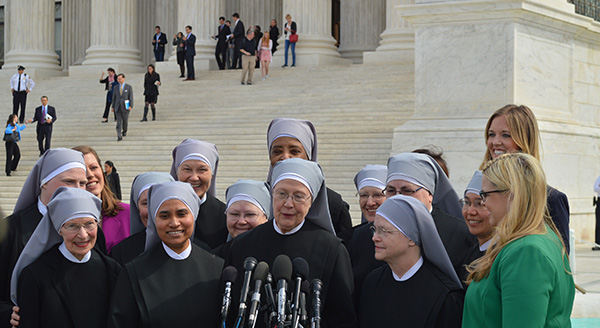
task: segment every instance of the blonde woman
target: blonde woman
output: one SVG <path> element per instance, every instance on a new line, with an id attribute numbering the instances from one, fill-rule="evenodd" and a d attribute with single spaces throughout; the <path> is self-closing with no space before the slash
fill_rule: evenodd
<path id="1" fill-rule="evenodd" d="M 267 30 L 264 34 L 259 43 L 260 56 L 262 76 L 263 81 L 268 78 L 269 70 L 269 65 L 271 61 L 272 56 L 272 52 L 271 52 L 273 44 L 272 40 L 270 38 L 270 34 Z"/>
<path id="2" fill-rule="evenodd" d="M 544 173 L 538 160 L 530 155 L 521 153 L 503 155 L 486 164 L 483 168 L 482 185 L 480 195 L 490 213 L 490 222 L 495 228 L 493 243 L 482 257 L 471 264 L 467 281 L 469 285 L 466 296 L 463 317 L 463 328 L 478 327 L 570 327 L 570 316 L 573 304 L 575 288 L 565 247 L 553 222 L 546 214 L 546 182 Z"/>
<path id="3" fill-rule="evenodd" d="M 522 105 L 515 105 L 509 104 L 495 111 L 488 121 L 485 130 L 485 134 L 487 149 L 482 163 L 480 169 L 490 160 L 494 159 L 504 154 L 520 152 L 528 154 L 540 161 L 541 141 L 539 130 L 536 118 L 532 110 L 526 106 Z M 570 219 L 568 198 L 565 194 L 547 185 L 547 205 L 550 216 L 560 233 L 568 253 L 569 253 L 569 223 Z"/>

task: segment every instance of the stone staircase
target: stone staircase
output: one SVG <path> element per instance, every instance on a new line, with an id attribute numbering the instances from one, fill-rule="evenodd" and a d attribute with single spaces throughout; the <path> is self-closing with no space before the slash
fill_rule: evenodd
<path id="1" fill-rule="evenodd" d="M 273 67 L 269 79 L 262 82 L 260 70 L 255 70 L 253 86 L 240 86 L 240 71 L 197 71 L 195 82 L 182 82 L 177 71 L 160 71 L 162 83 L 157 108 L 157 121 L 140 123 L 143 111 L 143 74 L 128 74 L 126 79 L 135 92 L 135 105 L 130 117 L 128 136 L 117 144 L 115 126 L 111 115 L 108 125 L 100 123 L 106 93 L 96 76 L 88 78 L 62 77 L 37 79 L 35 90 L 28 96 L 27 117 L 32 116 L 41 96 L 48 95 L 50 105 L 56 106 L 58 119 L 53 132 L 52 147 L 92 146 L 103 161 L 110 160 L 114 162 L 121 179 L 124 201 L 128 201 L 131 183 L 136 174 L 149 171 L 170 171 L 172 148 L 186 138 L 194 138 L 215 143 L 219 149 L 220 161 L 217 176 L 218 197 L 223 200 L 226 188 L 240 178 L 264 180 L 269 166 L 266 138 L 267 125 L 275 117 L 290 117 L 310 120 L 315 124 L 318 136 L 318 159 L 324 170 L 327 185 L 340 193 L 351 206 L 352 217 L 358 222 L 360 215 L 353 179 L 356 172 L 365 164 L 385 164 L 391 152 L 393 128 L 403 123 L 413 113 L 414 93 L 414 66 L 400 65 L 366 64 L 347 66 L 281 68 Z M 31 123 L 23 133 L 23 139 L 20 143 L 22 158 L 18 170 L 10 177 L 0 174 L 0 205 L 6 214 L 10 214 L 26 176 L 38 157 L 35 125 Z M 5 89 L 0 94 L 0 103 L 5 104 L 2 119 L 8 117 L 12 108 L 12 98 Z"/>

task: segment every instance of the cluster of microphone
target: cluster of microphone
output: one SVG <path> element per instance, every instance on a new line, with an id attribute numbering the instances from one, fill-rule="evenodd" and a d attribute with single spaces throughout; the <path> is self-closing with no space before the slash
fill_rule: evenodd
<path id="1" fill-rule="evenodd" d="M 239 307 L 234 328 L 254 328 L 259 317 L 259 313 L 264 313 L 264 319 L 268 328 L 282 328 L 286 327 L 297 328 L 319 328 L 321 320 L 321 293 L 323 284 L 320 279 L 313 279 L 310 284 L 307 280 L 309 269 L 309 265 L 305 259 L 298 257 L 291 261 L 287 255 L 281 254 L 274 259 L 272 275 L 269 265 L 263 261 L 258 263 L 254 257 L 248 257 L 244 262 L 244 279 L 241 289 Z M 222 273 L 222 279 L 225 283 L 221 313 L 221 322 L 220 327 L 227 328 L 226 324 L 228 319 L 232 286 L 236 280 L 238 272 L 234 266 L 227 266 Z M 312 309 L 310 315 L 307 311 L 307 297 L 312 290 Z M 261 304 L 261 291 L 264 291 L 265 304 Z M 273 291 L 273 285 L 276 281 L 276 292 Z M 288 286 L 293 283 L 293 288 L 289 290 Z M 250 291 L 252 285 L 254 290 Z"/>

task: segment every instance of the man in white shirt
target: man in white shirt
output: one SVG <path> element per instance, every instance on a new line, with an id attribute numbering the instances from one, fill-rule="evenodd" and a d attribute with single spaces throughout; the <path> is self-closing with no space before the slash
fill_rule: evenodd
<path id="1" fill-rule="evenodd" d="M 25 114 L 27 95 L 33 88 L 35 85 L 34 81 L 30 77 L 30 76 L 24 73 L 25 67 L 19 65 L 17 69 L 19 71 L 10 79 L 11 92 L 13 95 L 13 114 L 17 115 L 19 106 L 21 107 L 21 111 L 19 117 L 19 122 L 22 124 L 25 120 Z"/>

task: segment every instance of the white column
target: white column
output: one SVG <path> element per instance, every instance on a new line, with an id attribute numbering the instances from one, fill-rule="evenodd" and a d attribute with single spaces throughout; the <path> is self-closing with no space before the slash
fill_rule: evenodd
<path id="1" fill-rule="evenodd" d="M 338 50 L 342 57 L 350 59 L 355 63 L 363 63 L 363 52 L 368 51 L 373 51 L 378 47 L 380 35 L 385 28 L 385 16 L 386 0 L 346 0 L 341 2 L 341 17 L 340 46 Z"/>
<path id="2" fill-rule="evenodd" d="M 342 59 L 335 45 L 336 41 L 331 35 L 332 23 L 332 5 L 331 0 L 283 0 L 283 16 L 279 22 L 281 37 L 279 41 L 280 46 L 274 56 L 273 61 L 275 65 L 280 65 L 284 63 L 285 42 L 284 29 L 283 27 L 286 22 L 285 17 L 289 13 L 292 17 L 292 19 L 297 25 L 299 40 L 296 46 L 296 65 L 305 66 L 327 65 L 340 64 L 351 64 L 350 60 Z M 288 64 L 291 64 L 291 49 L 288 60 Z"/>
<path id="3" fill-rule="evenodd" d="M 58 61 L 58 55 L 54 52 L 55 40 L 54 32 L 55 8 L 55 4 L 53 0 L 13 0 L 8 3 L 11 26 L 8 37 L 10 40 L 9 49 L 5 57 L 5 63 L 3 68 L 14 69 L 19 65 L 26 67 L 28 73 L 31 74 L 37 69 L 55 71 L 61 70 Z"/>
<path id="4" fill-rule="evenodd" d="M 381 40 L 375 52 L 364 52 L 364 62 L 384 62 L 388 61 L 405 62 L 411 63 L 414 62 L 414 57 L 415 41 L 414 30 L 408 21 L 401 17 L 401 5 L 408 5 L 415 4 L 415 0 L 386 0 L 386 30 L 380 35 Z"/>
<path id="5" fill-rule="evenodd" d="M 195 50 L 196 48 L 195 65 L 195 69 L 218 69 L 214 53 L 215 53 L 216 41 L 210 37 L 217 34 L 217 28 L 219 23 L 218 18 L 223 15 L 224 5 L 224 0 L 178 0 L 178 24 L 185 34 L 185 26 L 190 25 L 192 28 L 192 32 L 196 37 Z"/>
<path id="6" fill-rule="evenodd" d="M 245 0 L 240 3 L 240 18 L 244 23 L 246 27 L 258 25 L 260 26 L 262 32 L 267 31 L 272 19 L 276 19 L 279 21 L 282 14 L 282 0 Z M 233 13 L 229 13 L 230 16 Z"/>
<path id="7" fill-rule="evenodd" d="M 86 58 L 83 63 L 84 66 L 94 66 L 98 65 L 105 66 L 122 67 L 117 71 L 130 70 L 138 70 L 144 66 L 141 60 L 138 44 L 138 4 L 137 0 L 91 0 L 91 11 L 92 15 L 89 17 L 91 25 L 91 45 L 87 50 Z"/>
<path id="8" fill-rule="evenodd" d="M 62 63 L 63 67 L 69 67 L 73 65 L 79 65 L 85 60 L 86 51 L 90 45 L 90 22 L 89 18 L 91 14 L 90 0 L 68 0 L 62 2 L 63 14 L 63 40 Z"/>

